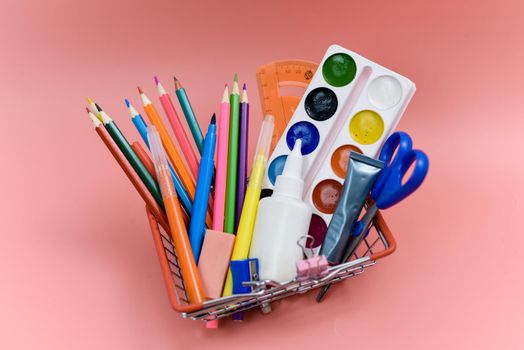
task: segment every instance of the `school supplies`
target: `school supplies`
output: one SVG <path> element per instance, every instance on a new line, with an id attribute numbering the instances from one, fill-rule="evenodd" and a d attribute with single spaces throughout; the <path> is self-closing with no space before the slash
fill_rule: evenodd
<path id="1" fill-rule="evenodd" d="M 329 224 L 325 238 L 319 254 L 325 255 L 331 264 L 339 264 L 343 262 L 343 257 L 354 226 L 358 219 L 370 190 L 384 167 L 384 162 L 377 160 L 351 151 L 347 174 L 335 212 Z"/>
<path id="2" fill-rule="evenodd" d="M 172 164 L 184 187 L 192 200 L 194 198 L 195 190 L 195 183 L 185 165 L 181 157 L 176 149 L 175 145 L 170 137 L 166 127 L 156 109 L 139 86 L 138 89 L 143 105 L 143 107 L 147 115 L 151 122 L 157 129 L 168 156 Z"/>
<path id="3" fill-rule="evenodd" d="M 261 129 L 255 153 L 253 164 L 244 202 L 242 212 L 231 259 L 234 260 L 242 260 L 248 257 L 250 245 L 260 197 L 262 180 L 268 156 L 271 139 L 274 127 L 274 120 L 272 116 L 268 115 L 264 119 Z M 227 275 L 223 295 L 226 296 L 231 295 L 232 287 L 231 272 L 229 271 Z"/>
<path id="4" fill-rule="evenodd" d="M 252 258 L 258 258 L 260 262 L 260 279 L 281 282 L 292 279 L 296 274 L 296 264 L 303 258 L 303 251 L 297 243 L 300 237 L 307 235 L 312 213 L 311 207 L 302 200 L 304 186 L 302 168 L 303 170 L 303 159 L 300 149 L 301 143 L 300 138 L 295 144 L 293 149 L 286 160 L 283 173 L 277 177 L 274 191 L 271 197 L 261 199 L 258 208 L 249 255 Z"/>
<path id="5" fill-rule="evenodd" d="M 175 109 L 172 100 L 156 76 L 154 78 L 157 88 L 158 95 L 163 108 L 180 146 L 183 154 L 189 166 L 189 168 L 194 178 L 196 179 L 198 174 L 198 161 L 185 130 Z"/>
<path id="6" fill-rule="evenodd" d="M 239 222 L 243 204 L 247 182 L 247 165 L 248 147 L 249 125 L 249 105 L 246 88 L 244 83 L 240 103 L 240 112 L 239 135 L 239 148 L 237 182 L 236 204 L 235 227 L 235 231 L 238 227 L 238 222 Z"/>
<path id="7" fill-rule="evenodd" d="M 351 202 L 348 193 L 358 189 L 356 182 L 347 181 L 347 188 L 342 187 L 343 180 L 357 174 L 355 169 L 348 171 L 348 164 L 353 167 L 360 156 L 352 151 L 370 156 L 373 148 L 378 149 L 405 108 L 414 90 L 414 85 L 404 78 L 337 46 L 333 46 L 317 70 L 274 63 L 257 77 L 264 109 L 270 106 L 290 120 L 289 125 L 282 127 L 283 152 L 278 146 L 269 163 L 266 148 L 258 145 L 243 206 L 241 202 L 245 162 L 243 149 L 247 149 L 247 132 L 243 125 L 248 116 L 244 107 L 247 99 L 239 95 L 237 78 L 231 95 L 226 87 L 222 101 L 220 121 L 216 121 L 217 155 L 217 170 L 215 187 L 220 202 L 214 203 L 209 189 L 215 176 L 195 175 L 195 162 L 191 165 L 184 151 L 179 165 L 174 157 L 162 149 L 162 141 L 166 150 L 183 151 L 184 146 L 163 140 L 171 133 L 151 125 L 153 152 L 157 167 L 153 164 L 144 145 L 133 141 L 132 150 L 161 189 L 160 194 L 169 193 L 164 210 L 155 199 L 102 125 L 104 118 L 91 100 L 97 115 L 91 113 L 90 117 L 120 154 L 120 164 L 146 202 L 146 211 L 171 306 L 185 318 L 205 320 L 207 326 L 216 326 L 219 318 L 230 316 L 239 320 L 243 311 L 257 306 L 267 313 L 273 301 L 328 285 L 359 274 L 395 249 L 395 241 L 378 210 L 371 207 L 378 205 L 390 180 L 386 177 L 373 187 L 380 194 L 367 201 L 369 210 L 362 220 L 348 219 L 352 213 L 345 211 L 338 222 L 335 208 Z M 208 197 L 216 215 L 206 231 L 198 213 L 206 210 L 190 208 L 197 213 L 190 220 L 177 201 L 177 179 L 182 189 L 188 182 L 183 183 L 184 174 L 169 168 L 169 155 L 179 168 L 187 167 L 185 178 L 193 181 L 193 193 L 185 192 L 188 199 Z M 226 233 L 226 205 L 228 172 L 235 177 L 234 183 L 232 233 L 237 230 L 237 235 Z M 331 242 L 335 247 L 329 255 L 341 262 L 330 265 L 325 255 L 317 255 L 334 211 L 329 232 L 344 233 L 333 241 L 325 239 L 326 248 Z M 164 110 L 172 117 L 178 117 L 171 100 L 159 80 L 155 79 Z M 133 122 L 148 146 L 146 122 L 126 100 Z M 145 96 L 140 96 L 150 119 L 162 123 L 161 118 Z M 259 279 L 260 267 L 277 265 L 276 276 L 270 279 Z M 261 255 L 266 264 L 251 259 L 257 244 L 267 249 Z M 262 236 L 262 244 L 257 243 L 257 225 L 259 220 L 267 224 Z M 236 134 L 235 152 L 231 152 L 228 142 L 231 137 L 232 123 Z M 207 150 L 198 149 L 205 152 L 199 172 L 212 160 Z M 308 91 L 301 101 L 294 94 L 299 95 L 296 82 Z M 202 249 L 194 255 L 190 244 L 195 238 Z M 232 155 L 236 157 L 234 172 L 228 169 Z M 259 137 L 267 141 L 258 144 L 270 145 L 271 135 Z M 303 174 L 298 168 L 302 161 L 306 170 Z M 273 196 L 259 200 L 263 188 L 263 198 L 274 192 Z M 269 187 L 261 186 L 261 181 L 269 181 Z M 263 125 L 261 133 L 266 134 L 267 127 Z M 415 166 L 411 164 L 406 179 Z M 302 251 L 300 241 L 306 237 Z M 187 132 L 185 145 L 190 146 Z M 219 142 L 222 130 L 224 143 Z M 266 219 L 263 212 L 272 212 Z M 160 153 L 164 160 L 156 161 Z M 287 232 L 275 236 L 278 230 Z M 220 174 L 220 163 L 225 170 Z M 312 210 L 316 213 L 308 220 Z M 194 149 L 193 156 L 199 159 Z M 307 219 L 302 218 L 307 210 Z"/>
<path id="8" fill-rule="evenodd" d="M 152 160 L 146 150 L 142 147 L 140 143 L 135 140 L 131 145 L 132 149 L 145 166 L 152 176 L 156 179 L 156 171 Z M 189 225 L 190 217 L 187 211 L 182 210 L 183 217 L 185 225 Z"/>
<path id="9" fill-rule="evenodd" d="M 158 203 L 163 207 L 161 193 L 160 195 L 160 190 L 156 182 L 152 176 L 147 170 L 144 165 L 136 155 L 127 140 L 121 132 L 114 121 L 106 114 L 98 104 L 95 104 L 101 120 L 106 129 L 134 169 Z"/>
<path id="10" fill-rule="evenodd" d="M 87 110 L 88 114 L 95 128 L 95 130 L 99 136 L 127 176 L 139 194 L 140 195 L 155 218 L 165 231 L 170 229 L 165 215 L 163 209 L 150 192 L 129 162 L 126 157 L 116 144 L 108 132 L 103 126 L 102 122 L 88 109 Z"/>
<path id="11" fill-rule="evenodd" d="M 230 113 L 229 136 L 228 161 L 226 187 L 225 217 L 224 220 L 224 232 L 231 233 L 235 232 L 236 199 L 237 179 L 239 128 L 240 121 L 239 118 L 239 99 L 238 78 L 235 73 L 233 88 L 230 97 Z"/>
<path id="12" fill-rule="evenodd" d="M 181 208 L 171 178 L 169 171 L 167 157 L 162 145 L 160 135 L 154 125 L 148 128 L 148 138 L 156 171 L 156 176 L 160 186 L 170 228 L 171 235 L 177 254 L 181 272 L 190 302 L 195 303 L 202 303 L 205 299 L 201 286 L 200 279 L 187 234 L 186 228 L 182 219 Z"/>
<path id="13" fill-rule="evenodd" d="M 204 144 L 204 140 L 203 135 L 189 100 L 186 92 L 179 80 L 175 76 L 174 78 L 175 88 L 177 97 L 181 106 L 186 119 L 200 154 L 204 153 L 203 152 Z"/>
<path id="14" fill-rule="evenodd" d="M 271 62 L 258 68 L 256 74 L 263 115 L 273 115 L 275 119 L 275 128 L 270 151 L 272 152 L 290 120 L 301 98 L 300 96 L 295 96 L 285 92 L 284 89 L 301 88 L 306 89 L 317 69 L 318 64 L 304 60 L 283 60 Z"/>
<path id="15" fill-rule="evenodd" d="M 234 245 L 235 235 L 223 232 L 224 224 L 224 210 L 226 186 L 229 121 L 230 106 L 228 88 L 226 84 L 221 102 L 217 144 L 217 158 L 214 205 L 213 216 L 213 230 L 208 229 L 206 232 L 198 265 L 202 280 L 204 291 L 207 297 L 212 298 L 219 298 L 221 295 L 227 271 L 229 267 L 229 259 Z"/>
<path id="16" fill-rule="evenodd" d="M 352 232 L 341 262 L 346 261 L 355 251 L 370 229 L 373 220 L 379 209 L 386 209 L 396 204 L 414 192 L 423 182 L 427 174 L 429 167 L 429 160 L 424 152 L 412 148 L 412 141 L 408 134 L 404 132 L 395 132 L 386 141 L 379 155 L 379 160 L 383 162 L 385 166 L 375 183 L 371 191 L 371 198 L 373 203 L 367 210 L 361 221 Z M 331 285 L 329 284 L 322 288 L 317 297 L 318 302 L 322 300 Z M 411 167 L 412 169 L 411 174 L 407 175 Z"/>
<path id="17" fill-rule="evenodd" d="M 187 214 L 191 215 L 192 207 L 192 201 L 187 192 L 184 188 L 182 183 L 176 174 L 170 163 L 169 165 L 170 171 L 175 187 L 178 196 Z M 129 101 L 125 98 L 125 102 L 129 112 L 132 121 L 142 138 L 148 149 L 150 148 L 147 136 L 147 125 L 141 116 Z M 153 176 L 154 171 L 150 172 Z"/>
<path id="18" fill-rule="evenodd" d="M 216 138 L 216 127 L 215 114 L 213 114 L 209 125 L 204 144 L 204 148 L 199 168 L 194 204 L 190 222 L 189 237 L 195 261 L 198 263 L 203 240 L 205 233 L 205 218 L 207 211 L 207 205 L 209 200 L 210 190 L 214 166 L 214 158 Z"/>
<path id="19" fill-rule="evenodd" d="M 408 79 L 338 45 L 332 45 L 328 49 L 298 106 L 270 158 L 263 185 L 263 194 L 268 195 L 272 189 L 284 161 L 297 139 L 302 139 L 302 152 L 305 158 L 305 199 L 314 208 L 313 219 L 317 223 L 315 228 L 326 228 L 335 209 L 342 186 L 343 177 L 337 162 L 345 162 L 343 155 L 352 150 L 374 157 L 387 137 L 397 124 L 415 91 L 415 85 Z M 326 231 L 309 231 L 315 238 L 315 244 L 321 245 Z"/>

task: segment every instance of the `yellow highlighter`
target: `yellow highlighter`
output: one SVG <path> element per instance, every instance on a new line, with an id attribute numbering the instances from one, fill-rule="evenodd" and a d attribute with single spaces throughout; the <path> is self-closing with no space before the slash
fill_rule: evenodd
<path id="1" fill-rule="evenodd" d="M 248 185 L 246 191 L 232 255 L 231 260 L 240 260 L 248 258 L 250 247 L 261 191 L 261 187 L 266 164 L 268 159 L 269 153 L 274 127 L 274 118 L 270 115 L 266 115 L 263 121 L 259 137 Z M 228 296 L 232 294 L 232 276 L 231 271 L 229 268 L 223 292 L 223 296 Z"/>

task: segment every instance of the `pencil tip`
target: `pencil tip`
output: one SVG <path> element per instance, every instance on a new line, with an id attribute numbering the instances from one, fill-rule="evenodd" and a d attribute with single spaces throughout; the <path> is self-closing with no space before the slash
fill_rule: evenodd
<path id="1" fill-rule="evenodd" d="M 99 105 L 95 103 L 95 107 L 97 108 L 98 112 L 102 112 L 102 109 Z"/>
<path id="2" fill-rule="evenodd" d="M 176 84 L 177 81 L 178 83 L 179 81 L 176 76 L 173 76 L 173 78 Z"/>
<path id="3" fill-rule="evenodd" d="M 140 94 L 143 94 L 143 90 L 139 87 L 141 86 L 137 86 L 137 88 Z"/>
<path id="4" fill-rule="evenodd" d="M 228 84 L 226 82 L 224 87 L 227 88 L 228 88 Z"/>
<path id="5" fill-rule="evenodd" d="M 216 122 L 216 116 L 214 112 L 213 115 L 214 116 L 212 116 L 210 124 L 215 124 Z"/>
<path id="6" fill-rule="evenodd" d="M 126 100 L 125 98 L 125 103 L 128 109 L 129 107 L 130 109 L 130 103 L 127 98 Z"/>
<path id="7" fill-rule="evenodd" d="M 246 90 L 246 85 L 244 82 L 243 86 L 243 90 Z"/>
<path id="8" fill-rule="evenodd" d="M 234 78 L 234 82 L 237 82 L 238 84 L 238 77 L 237 73 L 235 73 Z"/>
<path id="9" fill-rule="evenodd" d="M 154 76 L 154 80 L 156 85 L 158 86 L 159 82 L 159 78 L 158 80 L 157 76 Z"/>
<path id="10" fill-rule="evenodd" d="M 88 114 L 91 113 L 90 109 L 87 107 L 85 108 Z"/>
<path id="11" fill-rule="evenodd" d="M 89 104 L 92 104 L 93 102 L 93 100 L 89 97 L 87 97 L 87 100 Z"/>

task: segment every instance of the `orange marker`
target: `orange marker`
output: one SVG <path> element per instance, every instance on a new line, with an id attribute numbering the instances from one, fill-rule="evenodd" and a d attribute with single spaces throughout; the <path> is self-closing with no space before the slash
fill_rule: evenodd
<path id="1" fill-rule="evenodd" d="M 148 137 L 156 172 L 156 176 L 159 183 L 168 220 L 171 231 L 170 231 L 180 267 L 182 277 L 190 303 L 202 304 L 205 298 L 202 288 L 199 274 L 191 248 L 186 228 L 182 218 L 182 211 L 171 177 L 168 165 L 166 154 L 162 145 L 161 138 L 154 125 L 148 127 Z"/>
<path id="2" fill-rule="evenodd" d="M 141 161 L 143 163 L 150 174 L 152 174 L 156 181 L 156 174 L 154 164 L 146 150 L 144 149 L 138 141 L 134 141 L 131 145 L 131 146 L 133 150 Z M 190 220 L 188 215 L 185 210 L 182 210 L 183 218 L 186 225 L 189 225 Z"/>
<path id="3" fill-rule="evenodd" d="M 181 157 L 176 149 L 175 145 L 170 137 L 167 129 L 156 109 L 140 87 L 137 87 L 141 97 L 144 109 L 150 121 L 156 128 L 159 134 L 167 154 L 176 172 L 189 195 L 193 200 L 195 193 L 195 182 L 185 165 Z"/>

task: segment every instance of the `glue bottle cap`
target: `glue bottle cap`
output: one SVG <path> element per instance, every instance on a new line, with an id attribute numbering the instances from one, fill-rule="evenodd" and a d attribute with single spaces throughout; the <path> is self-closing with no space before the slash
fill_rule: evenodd
<path id="1" fill-rule="evenodd" d="M 283 173 L 277 177 L 273 195 L 282 195 L 291 197 L 301 199 L 303 195 L 304 184 L 303 177 L 303 157 L 301 151 L 301 140 L 297 138 L 292 151 L 287 157 L 284 167 Z"/>

